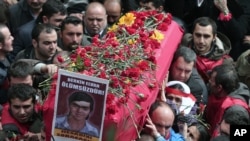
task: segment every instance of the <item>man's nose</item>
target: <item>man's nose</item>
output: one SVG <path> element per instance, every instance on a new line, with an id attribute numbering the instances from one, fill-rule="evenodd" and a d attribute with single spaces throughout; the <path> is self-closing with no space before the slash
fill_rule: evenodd
<path id="1" fill-rule="evenodd" d="M 25 114 L 25 109 L 21 108 L 20 109 L 20 114 Z"/>
<path id="2" fill-rule="evenodd" d="M 181 77 L 185 77 L 186 73 L 185 75 L 185 71 L 183 71 L 180 73 Z"/>
<path id="3" fill-rule="evenodd" d="M 203 36 L 201 37 L 200 38 L 200 43 L 204 43 L 205 40 Z"/>
<path id="4" fill-rule="evenodd" d="M 77 42 L 78 38 L 77 35 L 74 35 L 73 37 L 73 41 L 76 42 Z"/>
<path id="5" fill-rule="evenodd" d="M 97 25 L 98 21 L 97 20 L 93 20 L 93 24 L 96 25 Z"/>

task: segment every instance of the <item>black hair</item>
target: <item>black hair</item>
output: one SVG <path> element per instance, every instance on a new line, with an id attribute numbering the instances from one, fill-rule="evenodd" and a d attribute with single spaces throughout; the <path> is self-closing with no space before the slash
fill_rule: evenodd
<path id="1" fill-rule="evenodd" d="M 198 122 L 192 124 L 188 127 L 192 126 L 196 126 L 196 127 L 200 134 L 199 139 L 198 141 L 209 141 L 210 139 L 210 135 L 208 131 L 208 128 L 202 124 Z"/>
<path id="2" fill-rule="evenodd" d="M 236 71 L 234 66 L 230 64 L 224 64 L 214 67 L 211 74 L 214 72 L 216 72 L 215 81 L 216 85 L 222 85 L 223 90 L 227 92 L 228 94 L 232 92 L 237 89 L 238 89 L 239 85 L 239 79 Z"/>
<path id="3" fill-rule="evenodd" d="M 41 13 L 39 14 L 36 20 L 36 23 L 43 23 L 43 16 L 46 16 L 48 18 L 52 17 L 55 14 L 60 13 L 62 15 L 67 15 L 67 10 L 62 2 L 58 0 L 47 0 L 43 5 Z"/>
<path id="4" fill-rule="evenodd" d="M 10 80 L 10 77 L 19 78 L 24 78 L 28 76 L 29 75 L 31 75 L 32 77 L 33 71 L 33 67 L 28 63 L 24 61 L 17 61 L 13 62 L 10 66 L 8 70 L 8 76 Z"/>
<path id="5" fill-rule="evenodd" d="M 201 17 L 199 18 L 198 18 L 194 21 L 192 29 L 192 33 L 193 32 L 197 24 L 201 26 L 206 26 L 211 25 L 212 27 L 212 32 L 214 36 L 217 32 L 217 26 L 214 20 L 208 17 Z"/>
<path id="6" fill-rule="evenodd" d="M 52 33 L 53 31 L 57 31 L 56 30 L 53 25 L 49 24 L 45 24 L 41 23 L 36 25 L 35 26 L 32 31 L 32 39 L 35 39 L 37 42 L 39 37 L 41 33 L 41 32 L 45 31 L 47 33 Z"/>
<path id="7" fill-rule="evenodd" d="M 65 28 L 65 26 L 69 24 L 77 25 L 81 24 L 79 25 L 83 25 L 82 22 L 82 20 L 74 16 L 69 16 L 67 17 L 62 21 L 60 29 L 61 29 L 62 32 Z"/>
<path id="8" fill-rule="evenodd" d="M 164 9 L 165 0 L 144 0 L 143 3 L 147 3 L 152 2 L 154 7 L 157 8 L 159 8 L 161 5 Z"/>
<path id="9" fill-rule="evenodd" d="M 31 98 L 32 98 L 32 103 L 34 104 L 36 103 L 36 99 L 35 97 L 37 92 L 36 89 L 31 86 L 27 84 L 19 83 L 21 84 L 14 84 L 11 86 L 10 87 L 8 91 L 8 100 L 10 104 L 11 102 L 11 100 L 17 98 L 21 100 L 21 101 L 25 101 Z"/>
<path id="10" fill-rule="evenodd" d="M 70 104 L 74 101 L 85 101 L 90 103 L 90 111 L 92 111 L 94 107 L 94 101 L 92 97 L 88 94 L 85 92 L 79 91 L 77 91 L 73 93 L 69 96 L 68 101 L 69 105 Z"/>
<path id="11" fill-rule="evenodd" d="M 231 107 L 226 110 L 223 116 L 223 118 L 225 121 L 227 123 L 231 125 L 249 125 L 249 112 L 243 107 L 239 105 L 235 105 Z"/>

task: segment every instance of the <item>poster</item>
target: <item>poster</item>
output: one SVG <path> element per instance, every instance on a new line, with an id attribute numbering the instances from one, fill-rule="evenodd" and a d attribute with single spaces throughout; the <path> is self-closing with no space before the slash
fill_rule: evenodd
<path id="1" fill-rule="evenodd" d="M 52 134 L 56 140 L 64 141 L 68 140 L 75 141 L 101 141 L 104 121 L 105 111 L 105 106 L 108 88 L 109 81 L 104 79 L 84 75 L 79 73 L 71 72 L 64 70 L 60 69 L 58 72 L 58 77 L 56 91 L 56 95 L 54 111 L 52 130 Z"/>

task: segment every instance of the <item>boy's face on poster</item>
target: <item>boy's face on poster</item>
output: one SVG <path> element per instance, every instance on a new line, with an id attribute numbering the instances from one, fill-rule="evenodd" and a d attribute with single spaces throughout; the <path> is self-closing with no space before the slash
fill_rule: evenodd
<path id="1" fill-rule="evenodd" d="M 78 121 L 87 119 L 88 118 L 91 111 L 90 110 L 90 102 L 82 101 L 74 101 L 70 103 L 70 117 L 73 118 Z"/>

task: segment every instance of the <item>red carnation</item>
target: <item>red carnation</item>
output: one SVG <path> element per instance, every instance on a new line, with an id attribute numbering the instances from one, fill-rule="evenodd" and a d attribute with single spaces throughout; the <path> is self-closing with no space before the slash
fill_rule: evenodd
<path id="1" fill-rule="evenodd" d="M 64 58 L 60 55 L 58 56 L 57 57 L 58 62 L 63 63 L 64 62 Z"/>

